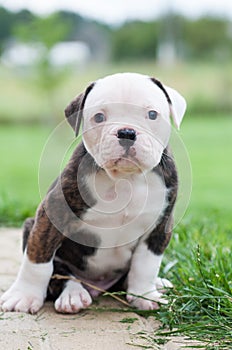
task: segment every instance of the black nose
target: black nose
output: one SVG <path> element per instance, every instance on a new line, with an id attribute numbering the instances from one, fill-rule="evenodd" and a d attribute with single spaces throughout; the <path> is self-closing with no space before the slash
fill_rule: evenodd
<path id="1" fill-rule="evenodd" d="M 120 145 L 128 149 L 130 147 L 134 144 L 134 142 L 136 139 L 136 131 L 133 129 L 127 128 L 122 129 L 118 130 L 117 135 L 117 136 L 119 139 L 119 141 Z"/>
<path id="2" fill-rule="evenodd" d="M 118 130 L 117 135 L 118 138 L 121 139 L 126 139 L 130 140 L 135 141 L 136 137 L 136 131 L 133 129 L 126 128 Z"/>

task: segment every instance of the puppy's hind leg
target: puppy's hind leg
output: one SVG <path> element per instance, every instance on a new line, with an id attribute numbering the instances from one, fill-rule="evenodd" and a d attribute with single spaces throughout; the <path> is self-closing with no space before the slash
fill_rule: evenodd
<path id="1" fill-rule="evenodd" d="M 29 236 L 34 224 L 35 220 L 34 218 L 27 218 L 24 223 L 23 228 L 23 245 L 22 243 L 23 252 L 24 252 L 27 245 L 27 243 Z"/>

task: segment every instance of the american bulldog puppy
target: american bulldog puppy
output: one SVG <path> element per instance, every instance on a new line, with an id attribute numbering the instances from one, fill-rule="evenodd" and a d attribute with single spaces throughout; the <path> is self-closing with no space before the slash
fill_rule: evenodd
<path id="1" fill-rule="evenodd" d="M 132 306 L 141 309 L 156 309 L 159 303 L 166 303 L 160 290 L 161 287 L 171 287 L 171 282 L 158 277 L 163 254 L 169 242 L 172 231 L 172 214 L 177 195 L 178 185 L 177 169 L 168 145 L 171 131 L 171 118 L 178 129 L 180 125 L 186 108 L 185 99 L 175 90 L 162 84 L 154 78 L 136 73 L 118 73 L 98 80 L 87 87 L 85 91 L 76 97 L 65 110 L 66 118 L 77 134 L 82 123 L 82 140 L 74 151 L 67 165 L 48 191 L 44 199 L 38 208 L 35 217 L 27 219 L 24 226 L 23 248 L 24 252 L 22 264 L 15 282 L 2 296 L 0 303 L 3 311 L 17 311 L 35 313 L 41 308 L 47 296 L 52 297 L 55 302 L 55 310 L 64 313 L 75 313 L 91 304 L 93 298 L 100 294 L 99 289 L 107 290 L 123 279 L 128 301 Z M 75 277 L 80 281 L 51 279 L 52 273 Z"/>

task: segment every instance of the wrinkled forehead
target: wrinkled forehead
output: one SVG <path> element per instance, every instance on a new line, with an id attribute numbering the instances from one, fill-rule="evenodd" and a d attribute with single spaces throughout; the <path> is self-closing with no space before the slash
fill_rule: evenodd
<path id="1" fill-rule="evenodd" d="M 168 112 L 169 108 L 168 102 L 164 93 L 148 76 L 130 73 L 126 74 L 117 74 L 98 80 L 88 95 L 85 102 L 85 109 L 96 107 L 99 108 L 104 105 L 117 104 L 133 105 L 142 108 L 151 108 L 156 110 L 161 113 Z"/>

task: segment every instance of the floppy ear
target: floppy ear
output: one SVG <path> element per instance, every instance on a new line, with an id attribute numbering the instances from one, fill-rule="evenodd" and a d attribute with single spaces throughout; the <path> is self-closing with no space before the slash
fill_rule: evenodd
<path id="1" fill-rule="evenodd" d="M 165 86 L 164 87 L 167 92 L 169 96 L 171 101 L 170 105 L 170 109 L 171 113 L 175 126 L 179 129 L 182 120 L 186 109 L 186 102 L 182 95 L 180 94 L 175 90 L 169 87 Z"/>
<path id="2" fill-rule="evenodd" d="M 180 94 L 175 90 L 167 86 L 163 85 L 160 81 L 155 78 L 151 78 L 152 82 L 156 84 L 163 92 L 165 95 L 170 106 L 170 110 L 175 126 L 179 129 L 182 120 L 186 109 L 186 102 L 182 95 Z"/>
<path id="3" fill-rule="evenodd" d="M 66 108 L 65 111 L 65 115 L 67 119 L 68 122 L 74 130 L 75 132 L 75 136 L 77 137 L 79 133 L 81 123 L 82 119 L 82 112 L 84 107 L 85 101 L 89 93 L 92 89 L 95 84 L 96 83 L 91 83 L 87 88 L 84 93 L 82 93 L 75 98 Z"/>

